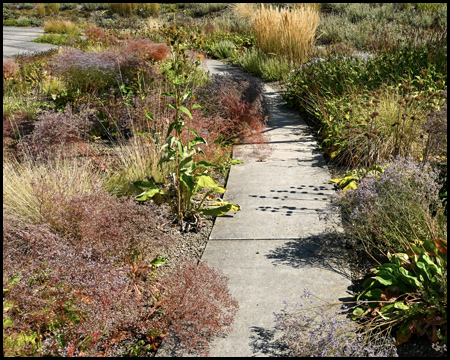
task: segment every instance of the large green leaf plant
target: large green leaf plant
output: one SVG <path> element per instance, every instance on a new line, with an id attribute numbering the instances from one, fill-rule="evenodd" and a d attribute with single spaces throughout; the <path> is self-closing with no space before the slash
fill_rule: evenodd
<path id="1" fill-rule="evenodd" d="M 442 239 L 436 239 L 432 241 L 426 241 L 419 246 L 413 245 L 404 253 L 389 254 L 390 263 L 385 263 L 377 267 L 372 276 L 365 280 L 363 284 L 364 289 L 357 297 L 359 306 L 354 309 L 352 319 L 363 321 L 372 328 L 376 327 L 382 329 L 393 328 L 396 332 L 396 346 L 405 343 L 414 332 L 420 336 L 427 335 L 432 343 L 447 344 L 447 241 Z"/>
<path id="2" fill-rule="evenodd" d="M 166 142 L 160 149 L 162 154 L 159 161 L 159 166 L 167 165 L 170 170 L 164 187 L 150 179 L 131 182 L 130 186 L 137 195 L 135 200 L 142 201 L 152 199 L 159 203 L 163 199 L 168 201 L 183 226 L 183 219 L 195 218 L 197 226 L 200 222 L 199 214 L 215 216 L 221 216 L 230 211 L 237 211 L 241 209 L 239 205 L 217 199 L 212 193 L 221 194 L 227 190 L 221 186 L 209 175 L 209 170 L 217 166 L 206 161 L 196 161 L 196 154 L 204 154 L 199 145 L 207 145 L 206 140 L 198 134 L 196 130 L 189 127 L 184 120 L 185 115 L 192 120 L 191 109 L 201 108 L 198 104 L 184 106 L 192 96 L 192 91 L 185 88 L 185 77 L 183 73 L 183 66 L 188 60 L 183 47 L 179 45 L 174 45 L 174 59 L 168 69 L 171 75 L 174 91 L 163 94 L 174 99 L 174 103 L 165 105 L 174 111 L 174 120 L 169 126 L 166 136 Z M 192 140 L 183 142 L 182 137 L 183 130 L 191 135 Z"/>

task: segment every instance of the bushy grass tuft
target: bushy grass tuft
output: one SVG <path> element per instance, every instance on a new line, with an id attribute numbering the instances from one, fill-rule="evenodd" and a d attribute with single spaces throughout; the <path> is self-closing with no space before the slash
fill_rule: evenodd
<path id="1" fill-rule="evenodd" d="M 66 20 L 50 20 L 45 23 L 44 27 L 44 31 L 48 33 L 69 34 L 78 35 L 81 33 L 80 32 L 78 28 L 75 24 L 70 21 Z"/>
<path id="2" fill-rule="evenodd" d="M 267 54 L 272 53 L 284 57 L 297 64 L 302 64 L 307 60 L 312 47 L 315 41 L 315 34 L 319 19 L 319 13 L 314 9 L 310 7 L 302 7 L 289 10 L 272 8 L 271 7 L 265 8 L 263 3 L 252 22 L 252 31 L 256 38 L 258 47 Z"/>

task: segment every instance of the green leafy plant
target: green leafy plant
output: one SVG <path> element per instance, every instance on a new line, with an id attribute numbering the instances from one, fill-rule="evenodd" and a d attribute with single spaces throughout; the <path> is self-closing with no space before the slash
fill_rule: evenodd
<path id="1" fill-rule="evenodd" d="M 353 319 L 369 321 L 370 327 L 396 327 L 396 345 L 406 342 L 414 332 L 420 335 L 427 335 L 431 342 L 436 343 L 440 341 L 445 344 L 447 340 L 446 326 L 447 322 L 447 280 L 447 241 L 442 239 L 436 239 L 432 241 L 427 241 L 417 245 L 413 245 L 404 253 L 387 254 L 390 262 L 382 264 L 373 271 L 373 275 L 363 282 L 364 291 L 356 297 L 358 301 L 363 301 L 362 305 L 355 308 L 353 312 Z"/>
<path id="2" fill-rule="evenodd" d="M 196 162 L 196 155 L 204 153 L 198 146 L 203 144 L 207 145 L 206 140 L 202 137 L 183 120 L 185 115 L 192 121 L 191 109 L 202 108 L 197 104 L 191 104 L 189 109 L 184 105 L 192 95 L 192 91 L 186 88 L 188 79 L 185 78 L 183 64 L 188 62 L 183 45 L 174 45 L 174 58 L 167 70 L 171 76 L 174 91 L 163 94 L 174 99 L 174 104 L 170 103 L 165 105 L 174 111 L 174 120 L 169 126 L 166 136 L 166 142 L 161 148 L 162 155 L 159 161 L 160 166 L 167 164 L 170 175 L 166 177 L 167 182 L 165 187 L 161 187 L 152 180 L 131 182 L 130 187 L 138 194 L 135 200 L 144 201 L 153 197 L 157 203 L 162 196 L 168 200 L 174 212 L 182 223 L 185 218 L 194 216 L 198 220 L 198 213 L 207 215 L 220 216 L 230 211 L 238 211 L 240 206 L 232 203 L 217 200 L 210 202 L 213 193 L 224 193 L 225 189 L 219 186 L 208 174 L 209 169 L 216 166 L 205 161 Z M 207 189 L 198 202 L 194 200 L 194 196 L 199 195 L 202 189 Z M 198 60 L 196 66 L 201 65 Z"/>
<path id="3" fill-rule="evenodd" d="M 330 179 L 330 181 L 335 183 L 342 189 L 344 193 L 348 190 L 357 188 L 357 182 L 363 178 L 369 175 L 374 175 L 378 178 L 380 174 L 384 172 L 384 169 L 374 164 L 367 169 L 363 168 L 355 169 L 346 172 L 345 176 L 342 178 Z"/>

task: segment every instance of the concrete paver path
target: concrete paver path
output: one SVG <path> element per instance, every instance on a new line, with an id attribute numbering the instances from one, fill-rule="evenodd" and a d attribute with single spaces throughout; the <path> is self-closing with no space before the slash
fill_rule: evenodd
<path id="1" fill-rule="evenodd" d="M 44 52 L 58 47 L 58 46 L 47 44 L 35 43 L 29 42 L 34 39 L 45 33 L 44 32 L 43 28 L 29 27 L 7 27 L 3 26 L 3 57 L 11 57 L 23 54 L 29 54 L 37 52 Z"/>
<path id="2" fill-rule="evenodd" d="M 234 321 L 232 331 L 227 337 L 215 339 L 212 344 L 210 356 L 225 357 L 280 356 L 285 352 L 276 340 L 281 334 L 275 330 L 274 313 L 281 313 L 284 299 L 293 305 L 300 300 L 300 295 L 307 289 L 320 298 L 333 303 L 351 298 L 351 280 L 349 267 L 344 260 L 344 250 L 340 244 L 331 244 L 325 252 L 319 251 L 322 240 L 317 236 L 325 230 L 325 223 L 319 220 L 318 209 L 323 209 L 329 201 L 333 190 L 328 169 L 324 159 L 317 149 L 317 143 L 298 113 L 285 107 L 281 96 L 266 84 L 265 93 L 270 102 L 270 112 L 267 133 L 271 150 L 266 156 L 254 152 L 251 144 L 234 146 L 233 157 L 242 160 L 243 164 L 231 166 L 224 200 L 240 204 L 241 211 L 217 218 L 202 258 L 211 266 L 223 272 L 229 279 L 229 287 L 232 294 L 239 302 L 240 308 Z M 209 71 L 213 74 L 241 71 L 217 61 L 209 60 L 207 64 Z M 169 355 L 164 349 L 157 356 Z M 184 356 L 181 352 L 173 355 Z"/>

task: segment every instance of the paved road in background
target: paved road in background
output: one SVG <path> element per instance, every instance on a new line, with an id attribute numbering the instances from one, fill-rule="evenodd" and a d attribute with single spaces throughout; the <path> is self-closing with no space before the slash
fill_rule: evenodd
<path id="1" fill-rule="evenodd" d="M 58 48 L 58 46 L 48 44 L 34 43 L 30 41 L 45 33 L 44 32 L 43 28 L 31 27 L 7 27 L 3 26 L 3 57 L 12 57 L 23 54 L 29 54 L 47 51 L 53 49 Z"/>

